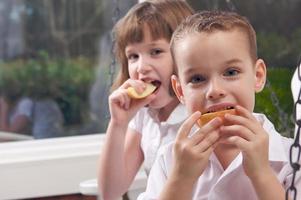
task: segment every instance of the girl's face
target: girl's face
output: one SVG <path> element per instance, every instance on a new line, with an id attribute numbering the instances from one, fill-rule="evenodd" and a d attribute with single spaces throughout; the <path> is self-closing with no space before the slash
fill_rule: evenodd
<path id="1" fill-rule="evenodd" d="M 175 97 L 170 95 L 170 78 L 172 74 L 173 70 L 173 62 L 170 51 L 169 46 L 169 41 L 163 39 L 153 40 L 149 32 L 150 31 L 144 31 L 144 40 L 139 43 L 134 43 L 127 45 L 125 51 L 128 62 L 128 66 L 130 79 L 138 80 L 142 80 L 145 82 L 152 83 L 158 87 L 155 93 L 156 97 L 149 105 L 150 107 L 157 108 L 162 108 L 175 99 Z"/>
<path id="2" fill-rule="evenodd" d="M 211 33 L 197 33 L 191 34 L 177 44 L 175 52 L 175 56 L 178 68 L 178 78 L 173 75 L 173 84 L 176 91 L 177 95 L 181 102 L 185 104 L 189 112 L 201 111 L 203 113 L 212 112 L 239 105 L 247 109 L 252 113 L 255 102 L 255 92 L 261 91 L 265 83 L 266 70 L 264 62 L 259 59 L 254 63 L 251 58 L 249 48 L 249 44 L 245 34 L 238 30 L 231 31 L 218 31 Z"/>

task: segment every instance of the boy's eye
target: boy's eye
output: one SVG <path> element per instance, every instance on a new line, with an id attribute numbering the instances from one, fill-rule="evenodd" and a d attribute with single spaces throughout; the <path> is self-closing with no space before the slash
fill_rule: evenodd
<path id="1" fill-rule="evenodd" d="M 228 68 L 224 74 L 226 76 L 233 76 L 238 75 L 239 71 L 237 69 L 231 68 L 229 70 Z"/>
<path id="2" fill-rule="evenodd" d="M 163 52 L 161 49 L 152 49 L 151 51 L 151 55 L 157 55 Z"/>
<path id="3" fill-rule="evenodd" d="M 200 75 L 193 75 L 190 79 L 190 81 L 189 82 L 193 84 L 197 84 L 202 82 L 206 80 L 206 78 L 204 76 Z"/>

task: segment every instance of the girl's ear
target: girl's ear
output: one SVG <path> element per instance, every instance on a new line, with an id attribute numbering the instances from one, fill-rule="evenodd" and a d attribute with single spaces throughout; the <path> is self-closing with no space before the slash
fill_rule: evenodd
<path id="1" fill-rule="evenodd" d="M 258 59 L 255 64 L 255 92 L 257 93 L 262 91 L 265 85 L 266 79 L 266 66 L 263 60 L 262 59 Z"/>
<path id="2" fill-rule="evenodd" d="M 182 90 L 179 79 L 176 75 L 172 75 L 171 78 L 172 87 L 177 97 L 182 104 L 185 104 L 184 98 Z"/>

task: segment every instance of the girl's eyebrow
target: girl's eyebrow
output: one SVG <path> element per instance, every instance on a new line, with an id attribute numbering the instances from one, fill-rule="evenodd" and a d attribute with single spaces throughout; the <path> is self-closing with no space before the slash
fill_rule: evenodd
<path id="1" fill-rule="evenodd" d="M 147 45 L 152 46 L 161 45 L 165 45 L 165 43 L 166 41 L 168 45 L 169 43 L 170 42 L 163 40 L 165 39 L 160 39 L 158 40 L 153 40 Z"/>

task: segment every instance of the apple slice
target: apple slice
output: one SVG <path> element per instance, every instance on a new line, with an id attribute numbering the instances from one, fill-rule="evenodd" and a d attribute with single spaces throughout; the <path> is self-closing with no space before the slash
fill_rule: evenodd
<path id="1" fill-rule="evenodd" d="M 201 127 L 203 126 L 216 117 L 221 117 L 223 121 L 224 117 L 224 115 L 227 113 L 235 115 L 236 113 L 235 109 L 227 109 L 229 110 L 224 110 L 210 113 L 206 113 L 202 115 L 201 116 L 197 121 L 197 124 Z"/>
<path id="2" fill-rule="evenodd" d="M 139 93 L 132 87 L 127 88 L 127 92 L 130 97 L 134 99 L 141 99 L 146 97 L 153 93 L 156 89 L 157 87 L 152 84 L 148 83 L 146 83 L 146 87 L 144 91 L 141 93 Z"/>

